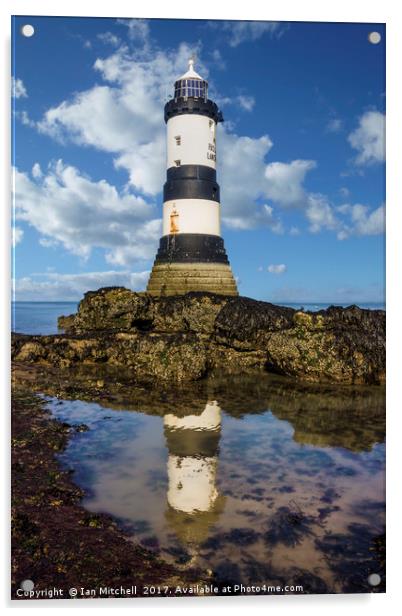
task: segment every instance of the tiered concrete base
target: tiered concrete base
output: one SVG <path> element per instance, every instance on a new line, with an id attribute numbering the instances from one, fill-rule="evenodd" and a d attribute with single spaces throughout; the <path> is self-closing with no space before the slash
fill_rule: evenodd
<path id="1" fill-rule="evenodd" d="M 149 280 L 147 288 L 147 292 L 153 295 L 159 296 L 168 295 L 179 295 L 187 293 L 191 291 L 206 291 L 224 295 L 237 296 L 238 292 L 236 283 L 231 270 L 230 265 L 217 263 L 166 263 L 168 264 L 154 264 Z"/>

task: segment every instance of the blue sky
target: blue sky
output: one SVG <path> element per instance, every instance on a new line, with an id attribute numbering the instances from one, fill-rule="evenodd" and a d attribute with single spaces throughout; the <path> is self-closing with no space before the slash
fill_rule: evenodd
<path id="1" fill-rule="evenodd" d="M 15 280 L 16 300 L 80 299 L 86 290 L 116 284 L 144 290 L 161 232 L 162 189 L 165 173 L 165 127 L 162 110 L 175 78 L 186 70 L 188 56 L 196 54 L 196 70 L 210 81 L 210 95 L 221 107 L 225 120 L 218 133 L 218 180 L 221 186 L 223 233 L 240 294 L 269 301 L 378 302 L 384 301 L 384 211 L 385 27 L 380 24 L 342 24 L 165 20 L 123 20 L 104 18 L 50 18 L 34 16 L 13 18 L 13 118 Z M 36 33 L 30 38 L 21 36 L 21 25 L 32 23 Z M 382 41 L 374 46 L 367 38 L 372 30 L 381 33 Z"/>

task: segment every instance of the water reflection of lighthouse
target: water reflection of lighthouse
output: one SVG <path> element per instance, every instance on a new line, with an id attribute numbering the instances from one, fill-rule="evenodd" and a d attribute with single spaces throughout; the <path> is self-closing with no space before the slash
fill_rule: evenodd
<path id="1" fill-rule="evenodd" d="M 207 403 L 200 415 L 190 414 L 181 417 L 171 414 L 164 415 L 164 431 L 169 452 L 168 463 L 168 476 L 169 484 L 167 497 L 168 505 L 166 516 L 168 522 L 182 542 L 188 546 L 194 546 L 206 539 L 210 526 L 217 521 L 219 515 L 223 508 L 224 499 L 218 492 L 216 485 L 218 450 L 221 431 L 221 410 L 216 401 Z"/>

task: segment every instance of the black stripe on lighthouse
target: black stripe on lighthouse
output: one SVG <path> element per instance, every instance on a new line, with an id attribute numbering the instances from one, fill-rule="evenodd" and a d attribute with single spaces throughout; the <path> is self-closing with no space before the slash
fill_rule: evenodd
<path id="1" fill-rule="evenodd" d="M 195 114 L 207 116 L 212 119 L 217 123 L 224 121 L 222 113 L 214 102 L 210 100 L 205 100 L 190 97 L 184 98 L 172 99 L 166 103 L 164 110 L 164 118 L 166 123 L 171 118 L 178 115 L 189 114 Z"/>
<path id="2" fill-rule="evenodd" d="M 185 233 L 181 234 L 166 235 L 161 238 L 158 252 L 156 256 L 155 263 L 159 264 L 172 262 L 177 263 L 216 263 L 229 264 L 223 240 L 220 236 L 192 233 Z"/>
<path id="3" fill-rule="evenodd" d="M 169 201 L 183 199 L 205 199 L 220 202 L 220 189 L 216 179 L 216 170 L 210 167 L 202 165 L 183 165 L 179 167 L 172 167 L 167 170 L 167 180 L 164 186 L 163 194 L 164 202 Z"/>

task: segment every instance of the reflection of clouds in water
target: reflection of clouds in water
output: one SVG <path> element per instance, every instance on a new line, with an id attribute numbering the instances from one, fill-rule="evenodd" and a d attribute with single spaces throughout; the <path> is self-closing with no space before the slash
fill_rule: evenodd
<path id="1" fill-rule="evenodd" d="M 146 520 L 151 529 L 156 522 L 149 513 L 158 509 L 161 496 L 166 494 L 167 480 L 163 465 L 165 458 L 165 449 L 162 442 L 162 428 L 160 418 L 146 416 L 136 412 L 112 411 L 107 412 L 97 404 L 91 404 L 78 401 L 66 401 L 53 407 L 57 417 L 70 423 L 84 423 L 89 426 L 89 431 L 81 433 L 69 441 L 67 449 L 60 457 L 63 462 L 74 468 L 74 480 L 85 488 L 86 494 L 83 503 L 86 508 L 93 512 L 106 512 L 116 517 L 138 533 L 150 532 L 142 522 L 138 527 L 138 522 Z"/>
<path id="2" fill-rule="evenodd" d="M 343 388 L 338 399 L 333 390 L 315 394 L 312 388 L 300 394 L 275 380 L 265 391 L 259 379 L 255 387 L 220 385 L 222 401 L 203 403 L 199 396 L 182 403 L 179 394 L 176 402 L 163 403 L 163 413 L 154 402 L 143 412 L 115 411 L 79 401 L 51 402 L 55 415 L 66 422 L 89 425 L 90 431 L 75 434 L 61 458 L 75 469 L 80 484 L 91 491 L 84 504 L 93 512 L 105 511 L 129 523 L 136 540 L 153 549 L 168 553 L 180 563 L 187 563 L 197 553 L 197 565 L 214 569 L 216 579 L 243 582 L 304 580 L 309 592 L 348 589 L 365 590 L 360 572 L 349 584 L 339 570 L 374 566 L 381 551 L 384 514 L 384 420 L 378 390 L 364 390 L 361 400 L 355 391 L 352 403 Z M 343 549 L 350 539 L 355 551 Z M 146 415 L 158 411 L 163 417 Z M 337 552 L 331 537 L 337 537 Z M 133 408 L 142 408 L 138 402 Z"/>
<path id="3" fill-rule="evenodd" d="M 280 543 L 293 547 L 301 543 L 304 537 L 312 535 L 312 526 L 317 523 L 317 519 L 310 515 L 306 515 L 297 505 L 293 504 L 292 506 L 280 506 L 270 520 L 268 529 L 264 536 L 264 541 L 267 546 L 274 546 Z"/>
<path id="4" fill-rule="evenodd" d="M 369 525 L 356 523 L 348 524 L 346 533 L 327 533 L 321 538 L 316 538 L 316 547 L 323 554 L 326 561 L 344 592 L 367 592 L 371 590 L 367 586 L 369 573 L 380 574 L 381 584 L 377 587 L 377 591 L 385 592 L 385 535 L 382 531 L 375 535 Z"/>
<path id="5" fill-rule="evenodd" d="M 220 468 L 225 478 L 225 493 L 230 494 L 231 500 L 228 504 L 234 511 L 232 524 L 240 527 L 250 518 L 254 527 L 261 529 L 265 545 L 270 549 L 264 555 L 269 558 L 271 576 L 280 572 L 287 563 L 299 564 L 299 573 L 304 565 L 304 572 L 314 566 L 321 572 L 317 579 L 310 581 L 317 587 L 335 587 L 340 591 L 343 584 L 337 583 L 317 540 L 333 529 L 342 531 L 342 542 L 347 541 L 348 528 L 359 520 L 367 519 L 367 512 L 362 508 L 356 509 L 355 505 L 365 492 L 372 495 L 377 505 L 380 529 L 384 522 L 383 453 L 376 444 L 369 452 L 347 452 L 342 449 L 328 446 L 324 449 L 300 444 L 291 438 L 293 431 L 277 430 L 267 413 L 267 422 L 264 430 L 261 416 L 250 418 L 249 427 L 258 435 L 252 439 L 258 446 L 244 447 L 242 464 L 238 466 L 234 475 L 225 471 L 232 466 L 231 455 L 240 445 L 242 425 L 232 419 L 225 418 Z M 250 559 L 250 553 L 255 554 L 251 546 L 247 546 L 241 553 L 242 563 Z M 258 484 L 265 487 L 261 490 L 254 488 L 256 478 Z M 371 537 L 376 531 L 377 525 L 371 525 Z M 251 439 L 245 434 L 245 443 L 250 443 Z M 263 557 L 261 549 L 257 561 Z"/>

